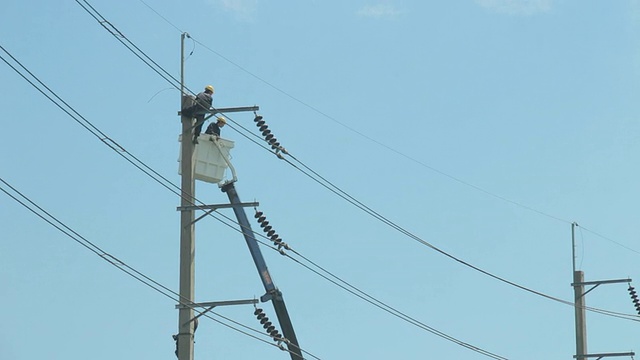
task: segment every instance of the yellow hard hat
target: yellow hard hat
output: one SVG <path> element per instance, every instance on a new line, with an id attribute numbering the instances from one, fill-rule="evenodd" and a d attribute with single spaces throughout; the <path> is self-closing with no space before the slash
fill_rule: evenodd
<path id="1" fill-rule="evenodd" d="M 222 117 L 217 117 L 217 121 L 226 124 L 226 119 Z"/>
<path id="2" fill-rule="evenodd" d="M 211 85 L 207 85 L 205 88 L 205 90 L 209 90 L 210 92 L 214 93 L 214 87 Z"/>

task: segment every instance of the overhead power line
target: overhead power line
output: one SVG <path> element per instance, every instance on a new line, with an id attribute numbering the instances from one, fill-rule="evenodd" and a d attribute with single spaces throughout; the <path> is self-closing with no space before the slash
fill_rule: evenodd
<path id="1" fill-rule="evenodd" d="M 158 293 L 184 306 L 187 306 L 196 312 L 222 325 L 242 334 L 285 351 L 289 351 L 248 332 L 251 331 L 259 334 L 263 337 L 265 337 L 261 332 L 215 312 L 211 311 L 205 313 L 196 307 L 194 303 L 189 300 L 182 297 L 176 292 L 127 264 L 115 256 L 107 252 L 77 232 L 54 216 L 29 198 L 2 178 L 0 178 L 0 183 L 5 184 L 0 186 L 1 191 L 45 222 L 90 251 L 102 259 L 134 279 Z M 223 319 L 229 323 L 216 319 L 210 315 L 215 315 Z M 240 329 L 228 323 L 245 328 L 246 330 Z M 315 356 L 311 355 L 314 359 L 320 359 Z"/>
<path id="2" fill-rule="evenodd" d="M 259 81 L 294 101 L 347 129 L 352 132 L 384 148 L 421 166 L 461 184 L 474 189 L 487 195 L 546 217 L 568 224 L 573 222 L 537 209 L 535 208 L 490 191 L 447 173 L 414 158 L 351 127 L 341 122 L 334 117 L 293 95 L 252 72 L 246 68 L 219 52 L 190 36 L 193 41 L 212 53 Z M 138 0 L 167 23 L 178 31 L 183 32 L 181 29 L 143 0 Z M 625 245 L 600 234 L 587 230 L 595 235 L 633 252 L 640 254 L 640 252 Z"/>
<path id="3" fill-rule="evenodd" d="M 530 293 L 555 301 L 572 306 L 574 302 L 565 301 L 560 299 L 529 288 L 503 278 L 483 269 L 473 265 L 442 250 L 400 226 L 367 206 L 350 195 L 317 173 L 293 156 L 289 155 L 296 162 L 308 171 L 305 171 L 287 159 L 280 157 L 291 165 L 316 182 L 373 217 L 408 237 L 442 254 L 459 263 L 494 279 Z M 97 15 L 92 15 L 96 20 L 101 19 L 108 24 L 108 21 L 101 15 L 85 0 L 83 0 Z M 595 309 L 591 311 L 609 314 L 613 316 L 626 318 L 624 314 L 620 314 L 603 310 Z M 137 49 L 140 49 L 129 40 L 126 40 L 130 43 Z M 131 47 L 125 45 L 130 51 L 135 52 Z M 247 129 L 238 124 L 239 127 L 246 131 Z M 84 5 L 84 9 L 91 13 Z M 637 321 L 637 319 L 633 318 L 631 320 Z M 79 0 L 75 0 L 81 5 Z M 152 64 L 157 64 L 154 60 Z M 163 72 L 168 73 L 163 68 Z M 272 152 L 264 147 L 262 147 L 268 151 Z M 557 219 L 564 222 L 565 220 Z"/>
<path id="4" fill-rule="evenodd" d="M 6 50 L 0 46 L 5 53 L 35 80 L 30 79 L 3 56 L 0 55 L 0 58 L 23 78 L 68 115 L 74 119 L 78 123 L 129 162 L 148 176 L 178 196 L 182 196 L 180 192 L 176 191 L 177 186 L 172 183 L 132 155 L 116 142 L 112 140 L 55 93 L 43 82 L 39 79 Z M 485 351 L 480 348 L 470 345 L 416 321 L 413 325 L 417 324 L 423 329 L 429 331 L 455 343 L 481 353 Z M 48 94 L 34 83 L 36 82 L 52 94 Z M 112 256 L 105 254 L 102 259 L 116 259 Z M 189 200 L 194 205 L 200 201 L 196 200 Z M 209 213 L 209 215 L 224 223 L 225 222 Z M 126 265 L 117 260 L 114 265 L 121 264 Z M 103 141 L 103 139 L 109 139 L 109 142 Z M 225 223 L 228 226 L 233 227 L 235 226 Z M 499 359 L 505 359 L 501 357 L 493 357 Z M 305 354 L 307 352 L 301 349 Z"/>
<path id="5" fill-rule="evenodd" d="M 372 212 L 368 213 L 374 217 L 379 216 L 378 220 L 385 222 L 386 224 L 395 228 L 399 231 L 403 232 L 407 231 L 400 227 L 398 227 L 396 228 L 394 223 L 390 222 L 386 222 L 389 220 L 367 207 L 363 205 L 363 204 L 352 198 L 345 192 L 342 192 L 343 191 L 336 187 L 334 188 L 337 189 L 341 192 L 349 198 L 350 198 L 361 205 L 364 206 L 363 210 L 366 209 Z M 469 264 L 466 263 L 448 254 L 444 253 L 446 255 L 453 258 L 453 259 L 457 261 L 472 267 L 486 274 L 487 275 L 489 275 L 494 276 L 489 273 L 485 272 L 484 272 L 480 269 L 474 267 Z M 122 36 L 119 31 L 113 32 L 100 21 L 99 18 L 96 18 L 97 21 L 101 23 L 103 27 L 108 30 L 115 36 L 118 38 L 120 36 Z M 137 56 L 142 60 L 149 66 L 153 68 L 154 65 L 158 66 L 161 69 L 157 63 L 156 63 L 149 58 L 147 58 L 151 60 L 151 62 L 148 62 L 144 60 L 141 56 Z M 141 52 L 138 47 L 134 46 L 132 48 L 123 43 L 123 45 L 127 46 L 127 48 L 131 51 L 135 53 L 135 49 Z M 434 250 L 441 251 L 432 245 L 426 242 L 422 243 L 434 249 Z M 313 170 L 312 170 L 301 162 L 298 162 L 304 167 L 308 170 L 314 173 Z M 495 277 L 512 285 L 516 285 L 518 284 L 511 283 L 503 279 Z M 407 233 L 404 234 L 410 237 L 413 237 L 412 234 L 407 232 Z M 414 238 L 414 240 L 421 241 L 419 240 L 425 241 L 419 238 Z M 168 81 L 171 83 L 171 80 L 166 78 L 164 79 Z M 540 295 L 542 293 L 533 292 Z M 89 6 L 92 10 L 94 8 L 89 5 Z M 87 8 L 83 7 L 85 10 L 89 10 Z M 160 74 L 159 70 L 158 72 L 157 70 L 156 72 Z M 86 5 L 87 4 L 89 3 L 85 1 Z M 335 186 L 333 184 L 329 183 L 330 184 L 333 186 Z M 297 161 L 298 160 L 294 158 L 294 160 L 295 160 Z M 147 55 L 142 52 L 142 54 Z M 317 173 L 315 175 L 319 176 Z M 521 289 L 525 289 L 527 288 L 523 288 Z M 165 70 L 163 69 L 162 69 L 163 71 Z M 175 78 L 172 79 L 175 80 Z M 531 291 L 533 290 L 528 290 Z"/>

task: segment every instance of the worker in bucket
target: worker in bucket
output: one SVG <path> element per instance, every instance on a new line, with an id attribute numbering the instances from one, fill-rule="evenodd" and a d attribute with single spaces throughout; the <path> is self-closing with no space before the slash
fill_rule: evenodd
<path id="1" fill-rule="evenodd" d="M 202 93 L 196 95 L 194 107 L 193 116 L 196 120 L 193 137 L 193 143 L 196 144 L 198 143 L 198 138 L 201 132 L 204 123 L 205 115 L 209 112 L 213 102 L 213 98 L 212 97 L 215 91 L 212 85 L 207 85 Z"/>
<path id="2" fill-rule="evenodd" d="M 214 123 L 212 122 L 207 128 L 205 132 L 207 134 L 214 135 L 217 140 L 220 137 L 221 129 L 226 123 L 226 120 L 222 117 L 217 117 L 217 121 Z"/>

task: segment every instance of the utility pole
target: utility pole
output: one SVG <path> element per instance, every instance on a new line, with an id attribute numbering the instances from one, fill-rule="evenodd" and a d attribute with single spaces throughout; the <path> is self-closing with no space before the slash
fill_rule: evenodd
<path id="1" fill-rule="evenodd" d="M 576 340 L 576 354 L 574 358 L 580 360 L 591 358 L 601 359 L 605 357 L 616 357 L 627 356 L 632 357 L 636 354 L 634 352 L 618 353 L 607 353 L 589 354 L 587 350 L 586 311 L 586 306 L 585 295 L 600 285 L 604 284 L 623 283 L 630 283 L 632 279 L 622 279 L 584 282 L 584 271 L 576 271 L 575 238 L 575 228 L 579 225 L 574 222 L 571 224 L 572 244 L 573 281 L 572 285 L 574 289 L 575 328 Z M 594 286 L 585 292 L 585 286 Z"/>
<path id="2" fill-rule="evenodd" d="M 215 205 L 196 205 L 195 183 L 198 173 L 195 168 L 196 153 L 195 145 L 192 141 L 193 118 L 180 112 L 182 126 L 180 163 L 181 183 L 181 206 L 177 207 L 180 212 L 180 248 L 179 303 L 175 306 L 179 310 L 178 323 L 178 334 L 173 336 L 176 343 L 176 354 L 179 360 L 194 360 L 194 334 L 199 318 L 217 306 L 257 304 L 257 299 L 195 303 L 195 223 L 217 208 L 233 207 L 229 204 Z M 185 38 L 191 38 L 187 32 L 181 34 L 181 75 L 180 110 L 184 109 L 188 105 L 192 105 L 192 98 L 185 92 L 184 71 L 184 46 Z M 237 107 L 208 109 L 209 114 L 205 119 L 219 113 L 258 111 L 259 106 L 249 106 L 245 107 Z M 195 219 L 195 210 L 210 210 L 204 215 Z M 232 206 L 257 206 L 259 203 L 239 203 Z M 227 161 L 227 165 L 233 170 L 231 164 Z M 198 315 L 193 316 L 197 307 Z"/>
<path id="3" fill-rule="evenodd" d="M 193 207 L 195 196 L 195 182 L 193 174 L 194 162 L 194 145 L 191 140 L 192 124 L 192 118 L 181 114 L 182 132 L 181 161 L 181 210 L 180 233 L 180 266 L 179 287 L 180 303 L 190 305 L 194 302 L 195 266 L 195 228 Z M 176 349 L 178 360 L 194 360 L 194 322 L 192 322 L 194 312 L 192 306 L 181 306 L 179 312 L 177 342 Z M 188 34 L 182 32 L 181 39 L 181 91 L 180 98 L 181 110 L 185 101 L 184 82 L 184 41 Z"/>
<path id="4" fill-rule="evenodd" d="M 571 224 L 572 242 L 573 281 L 574 293 L 575 326 L 576 344 L 576 359 L 583 359 L 585 354 L 587 354 L 587 350 L 586 317 L 584 285 L 580 285 L 584 283 L 584 271 L 576 271 L 575 244 L 575 228 L 577 224 L 575 222 Z"/>

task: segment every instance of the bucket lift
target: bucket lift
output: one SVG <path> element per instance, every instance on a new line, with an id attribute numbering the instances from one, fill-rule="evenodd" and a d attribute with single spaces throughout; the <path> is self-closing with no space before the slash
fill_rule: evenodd
<path id="1" fill-rule="evenodd" d="M 207 134 L 201 134 L 198 138 L 199 145 L 195 146 L 194 153 L 195 162 L 194 167 L 194 178 L 205 182 L 214 183 L 220 183 L 224 177 L 224 174 L 227 167 L 231 169 L 232 177 L 232 182 L 237 181 L 235 170 L 230 161 L 230 151 L 234 146 L 234 142 L 230 140 L 222 138 L 217 138 L 213 135 Z M 178 161 L 179 162 L 178 171 L 179 175 L 182 175 L 181 159 L 182 149 L 180 149 Z M 182 142 L 182 136 L 180 135 L 178 141 Z"/>
<path id="2" fill-rule="evenodd" d="M 266 292 L 260 299 L 261 302 L 271 301 L 279 323 L 292 360 L 303 360 L 302 353 L 288 312 L 281 291 L 275 286 L 245 212 L 235 187 L 237 180 L 236 172 L 231 162 L 230 150 L 234 147 L 233 141 L 202 133 L 198 139 L 194 155 L 195 160 L 194 173 L 194 178 L 205 182 L 216 183 L 227 195 L 258 272 Z M 227 167 L 231 170 L 232 179 L 223 181 L 225 171 Z M 182 168 L 179 164 L 179 174 Z M 182 161 L 179 156 L 178 162 Z"/>

